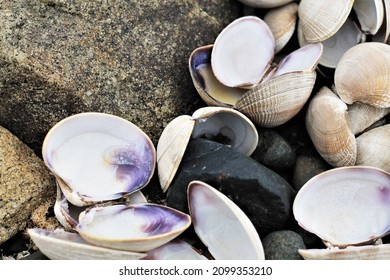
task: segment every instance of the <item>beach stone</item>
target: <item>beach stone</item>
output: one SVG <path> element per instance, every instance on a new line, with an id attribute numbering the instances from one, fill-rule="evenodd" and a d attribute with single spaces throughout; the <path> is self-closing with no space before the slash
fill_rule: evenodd
<path id="1" fill-rule="evenodd" d="M 54 179 L 47 170 L 42 160 L 35 155 L 33 151 L 29 148 L 15 136 L 3 127 L 0 127 L 0 225 L 0 245 L 20 231 L 24 230 L 29 221 L 34 210 L 43 204 L 50 202 L 52 206 L 55 202 L 56 192 L 56 187 Z"/>
<path id="2" fill-rule="evenodd" d="M 263 247 L 266 260 L 301 260 L 303 259 L 299 253 L 298 254 L 298 249 L 306 249 L 306 247 L 301 236 L 297 233 L 293 231 L 289 230 L 283 230 L 279 231 L 275 231 L 269 234 L 265 237 L 262 240 Z"/>
<path id="3" fill-rule="evenodd" d="M 3 0 L 0 7 L 0 93 L 2 100 L 0 104 L 0 125 L 6 128 L 39 154 L 44 137 L 53 125 L 64 118 L 80 112 L 95 111 L 113 114 L 124 118 L 134 123 L 146 132 L 156 144 L 163 129 L 169 121 L 181 114 L 190 114 L 204 104 L 194 87 L 188 70 L 188 60 L 191 53 L 197 47 L 208 44 L 212 44 L 221 30 L 240 15 L 242 6 L 238 1 L 218 0 L 209 1 L 199 0 L 153 0 L 149 1 L 137 0 L 98 0 L 93 2 L 84 0 Z"/>
<path id="4" fill-rule="evenodd" d="M 278 133 L 271 129 L 267 129 L 263 128 L 258 130 L 259 138 L 257 147 L 251 156 L 253 158 L 259 162 L 275 171 L 285 171 L 289 169 L 294 165 L 296 158 L 295 152 L 287 141 Z"/>
<path id="5" fill-rule="evenodd" d="M 252 222 L 260 235 L 264 235 L 276 230 L 283 229 L 291 214 L 291 208 L 295 192 L 288 182 L 272 170 L 264 166 L 253 159 L 225 145 L 209 140 L 199 138 L 191 140 L 188 146 L 178 170 L 167 193 L 167 204 L 172 207 L 188 213 L 187 198 L 187 188 L 189 183 L 194 180 L 199 180 L 207 183 L 220 191 L 228 197 L 240 207 Z"/>

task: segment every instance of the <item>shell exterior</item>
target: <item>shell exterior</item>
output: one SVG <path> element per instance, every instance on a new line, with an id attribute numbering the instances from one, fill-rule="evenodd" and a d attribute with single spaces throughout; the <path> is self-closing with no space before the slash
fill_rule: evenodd
<path id="1" fill-rule="evenodd" d="M 55 260 L 130 260 L 139 260 L 147 255 L 144 253 L 132 252 L 116 250 L 90 245 L 76 233 L 67 232 L 61 229 L 52 230 L 31 228 L 26 231 L 40 251 L 50 259 Z"/>
<path id="2" fill-rule="evenodd" d="M 356 138 L 357 144 L 357 156 L 356 165 L 364 165 L 373 166 L 384 170 L 390 173 L 390 123 L 370 130 L 362 134 Z"/>
<path id="3" fill-rule="evenodd" d="M 306 129 L 316 149 L 325 160 L 334 167 L 341 166 L 354 165 L 356 161 L 356 152 L 357 154 L 356 140 L 354 134 L 350 131 L 347 119 L 347 105 L 335 94 L 328 87 L 322 87 L 318 93 L 313 98 L 310 102 L 306 114 Z"/>
<path id="4" fill-rule="evenodd" d="M 380 245 L 349 246 L 342 249 L 336 247 L 324 249 L 298 249 L 299 254 L 306 260 L 390 260 L 390 244 L 382 244 Z"/>
<path id="5" fill-rule="evenodd" d="M 258 8 L 273 8 L 281 6 L 293 1 L 294 0 L 238 0 L 242 3 L 251 7 Z"/>
<path id="6" fill-rule="evenodd" d="M 352 245 L 360 245 L 372 243 L 377 239 L 382 237 L 390 232 L 390 174 L 380 169 L 366 166 L 353 166 L 351 167 L 343 167 L 331 169 L 313 177 L 300 189 L 295 198 L 293 206 L 293 213 L 295 218 L 301 227 L 315 234 L 321 238 L 327 246 L 343 248 Z"/>
<path id="7" fill-rule="evenodd" d="M 222 107 L 214 107 L 213 106 L 200 108 L 194 112 L 192 116 L 183 115 L 178 117 L 173 120 L 166 126 L 161 135 L 157 145 L 157 162 L 159 179 L 163 192 L 167 191 L 176 173 L 184 154 L 190 138 L 211 138 L 216 141 L 232 147 L 237 150 L 249 156 L 256 149 L 258 141 L 258 136 L 257 129 L 248 117 L 234 109 Z"/>
<path id="8" fill-rule="evenodd" d="M 275 48 L 275 43 L 273 35 L 267 24 L 261 18 L 254 16 L 247 16 L 236 19 L 222 30 L 217 37 L 214 43 L 211 56 L 211 64 L 213 72 L 217 79 L 223 84 L 230 87 L 250 87 L 260 82 L 270 65 L 271 61 L 273 60 Z"/>
<path id="9" fill-rule="evenodd" d="M 188 201 L 190 213 L 193 220 L 194 229 L 201 240 L 207 247 L 212 256 L 216 259 L 259 259 L 263 260 L 265 258 L 262 244 L 258 234 L 252 223 L 242 210 L 236 204 L 223 194 L 206 183 L 199 181 L 192 181 L 188 187 Z"/>
<path id="10" fill-rule="evenodd" d="M 356 45 L 347 51 L 340 60 L 336 68 L 334 77 L 336 90 L 341 99 L 347 104 L 351 104 L 358 101 L 364 103 L 383 108 L 390 107 L 390 46 L 386 44 L 374 42 L 369 42 Z"/>
<path id="11" fill-rule="evenodd" d="M 47 134 L 42 149 L 44 162 L 51 171 L 60 179 L 59 184 L 66 198 L 73 204 L 77 206 L 85 206 L 101 201 L 116 199 L 130 194 L 146 186 L 153 175 L 156 163 L 156 152 L 152 142 L 144 132 L 132 123 L 122 118 L 109 114 L 88 112 L 77 114 L 64 119 L 55 125 Z"/>
<path id="12" fill-rule="evenodd" d="M 335 34 L 342 26 L 351 12 L 354 0 L 344 0 L 332 1 L 331 4 L 327 1 L 309 0 L 300 0 L 298 13 L 303 35 L 305 39 L 308 43 L 317 43 L 322 42 Z"/>
<path id="13" fill-rule="evenodd" d="M 356 102 L 348 106 L 348 121 L 351 132 L 356 135 L 362 132 L 373 124 L 381 119 L 390 112 L 390 108 L 380 108 L 369 105 L 362 103 Z"/>
<path id="14" fill-rule="evenodd" d="M 186 242 L 179 239 L 175 239 L 161 246 L 147 252 L 147 256 L 142 259 L 146 260 L 207 260 L 207 258 L 199 253 L 196 249 Z"/>
<path id="15" fill-rule="evenodd" d="M 264 20 L 267 24 L 273 33 L 276 45 L 275 49 L 275 53 L 277 53 L 288 43 L 294 32 L 297 20 L 298 10 L 298 4 L 294 2 L 288 4 L 271 10 L 264 16 Z"/>
<path id="16" fill-rule="evenodd" d="M 154 249 L 174 239 L 188 228 L 192 222 L 190 216 L 175 209 L 157 204 L 147 203 L 133 205 L 117 205 L 101 207 L 93 207 L 80 214 L 79 223 L 76 229 L 83 239 L 92 244 L 103 247 L 127 251 L 144 252 Z"/>
<path id="17" fill-rule="evenodd" d="M 205 103 L 210 106 L 231 107 L 235 104 L 235 102 L 248 90 L 244 89 L 224 86 L 215 76 L 211 67 L 211 54 L 213 46 L 208 44 L 207 46 L 203 46 L 196 49 L 191 53 L 189 61 L 189 71 L 194 85 L 198 93 Z"/>

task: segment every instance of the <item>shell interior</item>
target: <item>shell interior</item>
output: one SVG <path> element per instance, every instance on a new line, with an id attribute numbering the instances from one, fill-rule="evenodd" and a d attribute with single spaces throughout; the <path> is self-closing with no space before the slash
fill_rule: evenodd
<path id="1" fill-rule="evenodd" d="M 295 218 L 302 227 L 320 237 L 325 243 L 331 246 L 345 247 L 351 245 L 355 245 L 369 243 L 387 234 L 390 230 L 390 175 L 381 169 L 365 166 L 351 167 L 335 168 L 317 175 L 308 181 L 300 190 L 295 199 L 293 207 L 293 211 Z"/>
<path id="2" fill-rule="evenodd" d="M 153 175 L 155 166 L 155 149 L 149 137 L 135 125 L 121 118 L 112 115 L 100 113 L 83 113 L 66 118 L 54 126 L 46 136 L 43 146 L 43 157 L 46 164 L 64 183 L 59 185 L 71 191 L 63 191 L 72 204 L 80 206 L 98 201 L 114 199 L 134 192 L 145 186 Z"/>
<path id="3" fill-rule="evenodd" d="M 89 242 L 104 247 L 131 251 L 144 252 L 153 249 L 166 243 L 173 239 L 187 229 L 191 223 L 191 218 L 186 214 L 174 209 L 156 204 L 146 203 L 131 205 L 117 205 L 102 207 L 94 207 L 80 214 L 80 221 L 76 229 L 83 238 Z"/>
<path id="4" fill-rule="evenodd" d="M 216 259 L 264 259 L 264 253 L 262 244 L 258 234 L 252 223 L 240 208 L 224 195 L 212 187 L 200 181 L 192 181 L 188 187 L 188 199 L 190 214 L 193 220 L 194 229 L 201 240 L 207 247 L 212 256 Z"/>
<path id="5" fill-rule="evenodd" d="M 267 24 L 260 18 L 253 16 L 245 16 L 237 19 L 228 25 L 218 36 L 215 41 L 211 57 L 211 63 L 213 72 L 219 81 L 229 87 L 249 87 L 259 82 L 269 67 L 274 55 L 275 47 L 275 43 L 273 35 Z"/>
<path id="6" fill-rule="evenodd" d="M 147 256 L 142 259 L 149 260 L 207 260 L 207 258 L 199 253 L 197 250 L 188 243 L 179 239 L 175 239 L 161 246 L 147 252 Z"/>
<path id="7" fill-rule="evenodd" d="M 355 11 L 361 26 L 362 30 L 370 34 L 376 34 L 381 26 L 384 19 L 384 5 L 383 0 L 373 0 L 369 1 L 365 0 L 355 0 L 353 6 L 354 11 Z"/>

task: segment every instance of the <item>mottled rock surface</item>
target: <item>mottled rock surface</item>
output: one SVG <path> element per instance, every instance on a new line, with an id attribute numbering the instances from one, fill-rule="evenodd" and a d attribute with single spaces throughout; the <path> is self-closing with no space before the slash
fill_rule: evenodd
<path id="1" fill-rule="evenodd" d="M 34 210 L 49 201 L 54 204 L 56 192 L 55 182 L 41 160 L 35 155 L 33 151 L 7 130 L 0 126 L 0 244 L 4 242 L 14 235 L 19 231 L 23 230 L 29 221 Z"/>
<path id="2" fill-rule="evenodd" d="M 298 252 L 298 249 L 306 249 L 306 247 L 301 236 L 297 233 L 293 231 L 289 230 L 283 230 L 279 231 L 276 231 L 269 234 L 262 240 L 266 260 L 299 260 L 303 259 Z"/>
<path id="3" fill-rule="evenodd" d="M 168 190 L 167 199 L 168 205 L 182 211 L 188 212 L 187 201 L 187 186 L 193 180 L 199 180 L 209 184 L 226 195 L 242 209 L 252 222 L 260 235 L 265 235 L 272 231 L 282 229 L 285 227 L 291 213 L 291 208 L 295 192 L 288 182 L 284 180 L 281 176 L 249 157 L 225 145 L 212 141 L 200 138 L 198 139 L 192 139 L 188 145 L 180 166 L 172 183 Z"/>
<path id="4" fill-rule="evenodd" d="M 193 113 L 202 102 L 194 88 L 188 70 L 188 59 L 191 52 L 199 46 L 213 43 L 217 35 L 226 25 L 239 16 L 242 6 L 238 1 L 228 0 L 205 1 L 201 0 L 168 0 L 164 1 L 120 0 L 105 1 L 57 0 L 3 0 L 0 7 L 0 94 L 2 101 L 0 105 L 0 124 L 9 130 L 38 154 L 44 137 L 51 126 L 63 118 L 79 112 L 92 111 L 111 113 L 130 120 L 146 132 L 155 143 L 163 129 L 170 120 L 181 114 Z"/>

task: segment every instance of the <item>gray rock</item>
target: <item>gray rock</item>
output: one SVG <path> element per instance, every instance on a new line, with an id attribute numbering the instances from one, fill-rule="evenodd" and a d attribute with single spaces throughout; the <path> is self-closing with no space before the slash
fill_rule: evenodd
<path id="1" fill-rule="evenodd" d="M 239 16 L 242 5 L 236 1 L 220 0 L 210 1 L 176 0 L 158 1 L 128 0 L 96 1 L 54 0 L 3 0 L 0 7 L 0 94 L 2 101 L 0 105 L 0 125 L 6 128 L 39 154 L 43 139 L 47 132 L 55 123 L 68 116 L 79 112 L 92 111 L 111 113 L 132 121 L 147 133 L 155 143 L 168 122 L 178 115 L 191 113 L 203 104 L 194 87 L 188 71 L 188 59 L 192 51 L 199 46 L 213 43 L 217 35 L 226 25 Z"/>
<path id="2" fill-rule="evenodd" d="M 225 145 L 212 141 L 200 138 L 191 140 L 188 146 L 180 166 L 172 183 L 168 190 L 167 197 L 167 204 L 172 207 L 188 213 L 187 200 L 187 186 L 193 180 L 198 180 L 206 182 L 223 193 L 239 206 L 253 223 L 260 235 L 265 235 L 275 230 L 283 229 L 290 218 L 291 208 L 295 192 L 291 186 L 279 175 L 251 158 Z"/>
<path id="3" fill-rule="evenodd" d="M 331 168 L 320 156 L 310 155 L 301 155 L 297 158 L 295 167 L 292 181 L 292 185 L 297 191 L 310 179 L 316 175 L 321 173 Z"/>
<path id="4" fill-rule="evenodd" d="M 280 135 L 275 131 L 270 129 L 260 128 L 258 134 L 259 132 L 259 141 L 256 149 L 251 156 L 254 159 L 275 171 L 285 171 L 289 169 L 294 165 L 296 158 L 295 152 L 287 141 Z"/>
<path id="5" fill-rule="evenodd" d="M 263 246 L 266 260 L 299 260 L 303 259 L 298 252 L 298 249 L 306 249 L 306 247 L 301 236 L 297 233 L 293 231 L 289 230 L 281 230 L 272 232 L 262 239 Z"/>
<path id="6" fill-rule="evenodd" d="M 1 244 L 25 228 L 30 219 L 32 212 L 41 205 L 49 201 L 53 206 L 56 193 L 55 181 L 46 168 L 41 159 L 36 156 L 33 151 L 7 130 L 0 127 L 0 221 L 0 244 Z"/>

